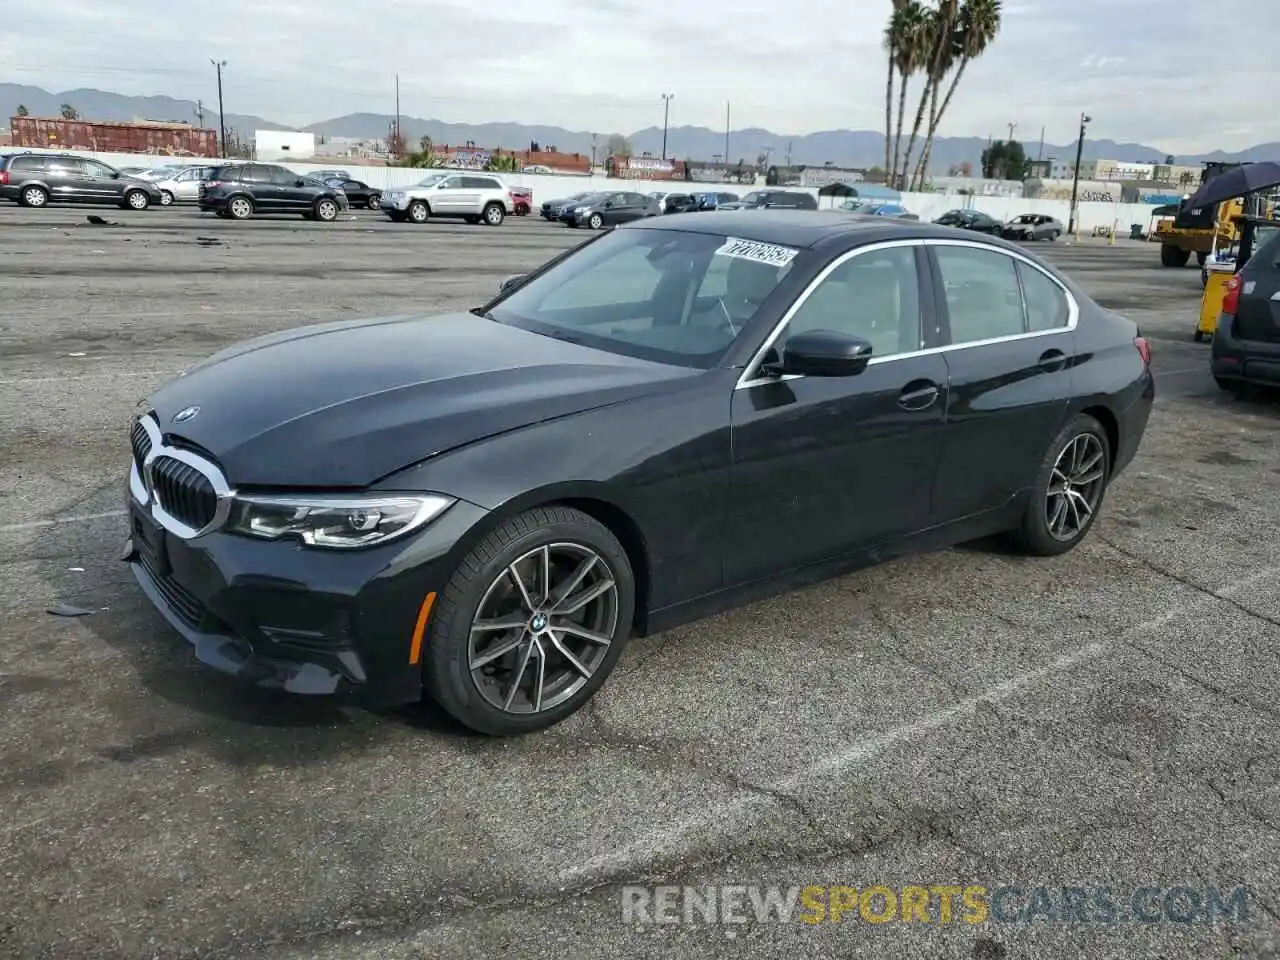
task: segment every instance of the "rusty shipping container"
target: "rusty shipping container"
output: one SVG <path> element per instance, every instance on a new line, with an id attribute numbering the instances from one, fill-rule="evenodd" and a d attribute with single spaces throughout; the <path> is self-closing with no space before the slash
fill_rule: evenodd
<path id="1" fill-rule="evenodd" d="M 110 153 L 128 153 L 161 156 L 190 157 L 216 157 L 218 153 L 218 136 L 216 130 L 197 128 L 187 124 L 148 122 L 101 122 L 30 117 L 11 117 L 10 125 L 14 147 L 77 150 Z"/>

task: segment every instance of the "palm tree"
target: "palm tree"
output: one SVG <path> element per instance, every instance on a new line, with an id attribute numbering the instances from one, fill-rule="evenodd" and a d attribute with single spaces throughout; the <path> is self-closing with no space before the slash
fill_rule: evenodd
<path id="1" fill-rule="evenodd" d="M 887 29 L 887 45 L 892 48 L 895 69 L 901 79 L 895 137 L 888 184 L 891 188 L 899 185 L 898 174 L 907 92 L 910 79 L 921 67 L 924 57 L 924 27 L 926 20 L 926 9 L 916 0 L 907 0 L 893 15 Z"/>
<path id="2" fill-rule="evenodd" d="M 895 45 L 895 34 L 891 27 L 893 21 L 907 4 L 908 0 L 893 0 L 893 12 L 890 19 L 890 27 L 885 29 L 884 44 L 887 55 L 887 74 L 885 108 L 885 129 L 884 136 L 885 158 L 884 170 L 891 174 L 891 144 L 893 129 L 893 103 L 895 60 L 896 56 Z"/>
<path id="3" fill-rule="evenodd" d="M 60 110 L 61 116 L 68 121 L 78 119 L 78 113 L 74 107 L 69 104 L 62 104 Z"/>
<path id="4" fill-rule="evenodd" d="M 923 179 L 937 130 L 946 112 L 956 88 L 968 64 L 982 55 L 998 34 L 1001 23 L 1001 0 L 964 0 L 957 17 L 951 57 L 957 65 L 945 97 L 931 118 L 921 162 L 919 179 Z"/>
<path id="5" fill-rule="evenodd" d="M 919 42 L 921 58 L 921 67 L 925 76 L 925 84 L 921 94 L 908 146 L 902 161 L 901 178 L 905 189 L 911 156 L 923 125 L 925 112 L 932 95 L 936 105 L 936 90 L 944 78 L 958 12 L 958 0 L 941 0 L 937 8 L 925 12 L 921 26 Z"/>
<path id="6" fill-rule="evenodd" d="M 16 115 L 20 117 L 25 117 L 29 115 L 28 108 L 23 104 L 18 105 Z"/>

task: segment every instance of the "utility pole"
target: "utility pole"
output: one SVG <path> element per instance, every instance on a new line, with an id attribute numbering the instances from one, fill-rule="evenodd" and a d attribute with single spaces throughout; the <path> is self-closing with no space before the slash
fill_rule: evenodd
<path id="1" fill-rule="evenodd" d="M 199 128 L 203 128 L 204 124 L 204 113 L 202 101 L 198 99 L 197 104 L 196 112 Z"/>
<path id="2" fill-rule="evenodd" d="M 1037 160 L 1042 162 L 1043 158 L 1044 146 L 1046 129 L 1043 125 L 1040 138 L 1039 149 Z"/>
<path id="3" fill-rule="evenodd" d="M 217 74 L 218 108 L 220 128 L 221 158 L 227 158 L 227 132 L 224 109 L 222 75 L 223 68 L 227 65 L 227 61 L 211 59 L 211 63 L 215 66 Z"/>
<path id="4" fill-rule="evenodd" d="M 403 148 L 403 139 L 401 133 L 400 87 L 398 73 L 394 74 L 395 84 L 395 122 L 394 126 L 395 150 L 398 154 Z"/>
<path id="5" fill-rule="evenodd" d="M 730 163 L 730 155 L 729 150 L 731 122 L 731 104 L 727 100 L 726 105 L 726 123 L 725 138 L 724 161 L 726 165 Z"/>
<path id="6" fill-rule="evenodd" d="M 1078 140 L 1076 158 L 1073 173 L 1072 195 L 1068 228 L 1068 234 L 1074 233 L 1076 228 L 1077 210 L 1078 187 L 1083 147 L 1087 124 L 1091 122 L 1091 117 L 1082 113 Z"/>
<path id="7" fill-rule="evenodd" d="M 672 99 L 674 99 L 674 94 L 663 93 L 661 96 L 664 102 L 664 118 L 662 148 L 662 158 L 665 162 L 667 158 L 667 142 L 669 122 L 669 106 Z"/>
<path id="8" fill-rule="evenodd" d="M 1012 143 L 1014 140 L 1014 134 L 1016 129 L 1018 125 L 1016 122 L 1012 122 L 1007 125 L 1009 132 L 1008 142 Z"/>

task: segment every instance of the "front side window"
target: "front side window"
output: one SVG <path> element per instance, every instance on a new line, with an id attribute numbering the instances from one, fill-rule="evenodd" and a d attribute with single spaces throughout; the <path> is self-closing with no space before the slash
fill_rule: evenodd
<path id="1" fill-rule="evenodd" d="M 798 249 L 718 235 L 660 230 L 625 229 L 612 232 L 591 243 L 497 303 L 490 311 L 492 319 L 528 330 L 621 354 L 705 369 L 716 365 L 790 270 Z"/>
<path id="2" fill-rule="evenodd" d="M 936 245 L 934 250 L 944 283 L 952 344 L 969 343 L 1022 334 L 1025 330 L 1022 294 L 1014 258 L 997 251 L 972 247 Z"/>
<path id="3" fill-rule="evenodd" d="M 798 333 L 825 330 L 859 338 L 872 344 L 872 357 L 885 357 L 921 349 L 921 318 L 918 275 L 914 247 L 890 247 L 853 256 L 837 267 L 817 285 L 792 316 L 778 345 L 782 348 L 786 338 Z"/>

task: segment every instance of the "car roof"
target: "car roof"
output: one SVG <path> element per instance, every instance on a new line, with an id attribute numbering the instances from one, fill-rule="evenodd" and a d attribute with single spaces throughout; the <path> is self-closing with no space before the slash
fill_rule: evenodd
<path id="1" fill-rule="evenodd" d="M 931 226 L 922 222 L 894 220 L 839 211 L 811 210 L 734 210 L 708 213 L 678 214 L 632 222 L 618 229 L 658 229 L 731 236 L 747 240 L 805 248 L 830 240 L 846 238 L 851 245 L 893 239 L 935 238 L 954 239 L 956 235 L 952 228 Z"/>

